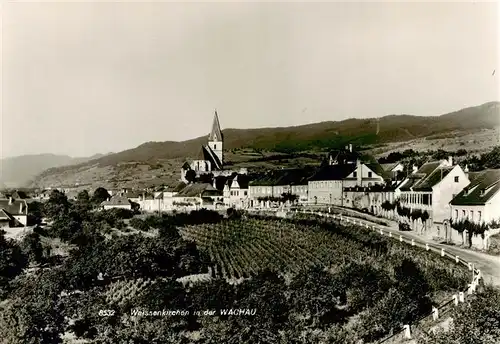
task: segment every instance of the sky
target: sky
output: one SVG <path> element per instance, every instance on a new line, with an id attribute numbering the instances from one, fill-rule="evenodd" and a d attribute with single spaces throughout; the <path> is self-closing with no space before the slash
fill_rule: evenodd
<path id="1" fill-rule="evenodd" d="M 149 141 L 180 141 L 209 134 L 214 110 L 218 112 L 222 128 L 253 128 L 297 125 L 354 118 L 372 118 L 390 114 L 437 115 L 499 99 L 499 5 L 495 3 L 466 2 L 430 3 L 393 2 L 365 3 L 147 3 L 115 2 L 101 3 L 21 2 L 3 2 L 1 9 L 1 69 L 0 158 L 28 154 L 49 153 L 82 156 L 125 150 Z"/>

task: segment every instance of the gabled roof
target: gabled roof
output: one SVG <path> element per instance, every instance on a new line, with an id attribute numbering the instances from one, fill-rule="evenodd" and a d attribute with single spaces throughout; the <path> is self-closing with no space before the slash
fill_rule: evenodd
<path id="1" fill-rule="evenodd" d="M 180 182 L 173 188 L 173 192 L 179 192 L 187 186 L 187 184 L 181 181 L 182 182 Z"/>
<path id="2" fill-rule="evenodd" d="M 416 172 L 408 176 L 408 181 L 401 187 L 400 191 L 431 191 L 433 186 L 437 184 L 448 175 L 448 174 L 455 166 L 442 166 L 442 161 L 434 161 L 426 163 L 419 168 Z"/>
<path id="3" fill-rule="evenodd" d="M 324 166 L 317 171 L 317 173 L 312 176 L 309 180 L 312 181 L 320 181 L 337 180 L 341 180 L 345 178 L 350 174 L 357 168 L 357 164 L 341 164 L 339 165 L 332 165 Z"/>
<path id="4" fill-rule="evenodd" d="M 248 176 L 243 174 L 236 174 L 228 178 L 227 182 L 226 182 L 229 186 L 234 188 L 236 186 L 232 184 L 236 181 L 239 186 L 240 189 L 248 189 L 248 186 L 250 181 Z"/>
<path id="5" fill-rule="evenodd" d="M 112 198 L 108 201 L 103 201 L 101 204 L 102 206 L 107 205 L 112 205 L 110 206 L 119 205 L 130 205 L 131 203 L 127 197 L 119 195 L 118 195 L 111 197 Z"/>
<path id="6" fill-rule="evenodd" d="M 24 200 L 14 200 L 14 198 L 10 204 L 8 199 L 1 199 L 0 202 L 0 209 L 4 210 L 13 216 L 23 215 L 27 215 L 28 211 L 28 206 L 26 201 Z"/>
<path id="7" fill-rule="evenodd" d="M 215 189 L 211 184 L 205 183 L 196 183 L 188 185 L 175 195 L 174 197 L 195 197 L 212 196 L 216 196 L 221 194 L 219 190 Z"/>
<path id="8" fill-rule="evenodd" d="M 202 160 L 209 161 L 211 162 L 211 166 L 213 170 L 221 170 L 222 168 L 222 164 L 219 158 L 218 157 L 212 150 L 209 146 L 202 145 L 197 156 L 197 160 Z"/>
<path id="9" fill-rule="evenodd" d="M 5 210 L 0 208 L 0 221 L 12 221 L 14 219 L 12 215 L 11 215 L 6 211 Z"/>
<path id="10" fill-rule="evenodd" d="M 128 191 L 124 196 L 130 199 L 131 198 L 138 198 L 143 194 L 139 191 Z"/>
<path id="11" fill-rule="evenodd" d="M 380 164 L 380 165 L 383 169 L 383 170 L 388 172 L 392 172 L 393 169 L 401 163 L 397 162 L 392 162 L 394 163 L 390 163 Z"/>
<path id="12" fill-rule="evenodd" d="M 270 171 L 265 174 L 260 176 L 249 183 L 249 185 L 256 186 L 266 186 L 273 185 L 277 186 L 288 185 L 307 185 L 308 180 L 314 173 L 313 169 L 307 168 L 291 168 L 289 169 L 283 169 Z"/>
<path id="13" fill-rule="evenodd" d="M 369 163 L 364 165 L 368 167 L 368 168 L 379 176 L 385 179 L 389 179 L 392 177 L 391 172 L 386 170 L 378 163 Z"/>
<path id="14" fill-rule="evenodd" d="M 12 198 L 17 199 L 27 199 L 29 198 L 27 194 L 25 193 L 27 192 L 21 191 L 15 191 L 11 196 Z"/>
<path id="15" fill-rule="evenodd" d="M 214 116 L 213 121 L 212 128 L 208 138 L 209 141 L 223 141 L 223 137 L 222 132 L 220 128 L 220 125 L 218 115 L 216 110 Z"/>
<path id="16" fill-rule="evenodd" d="M 494 195 L 500 191 L 500 168 L 495 170 L 487 170 L 483 172 L 463 190 L 458 195 L 454 197 L 450 204 L 455 205 L 483 205 L 491 199 Z"/>

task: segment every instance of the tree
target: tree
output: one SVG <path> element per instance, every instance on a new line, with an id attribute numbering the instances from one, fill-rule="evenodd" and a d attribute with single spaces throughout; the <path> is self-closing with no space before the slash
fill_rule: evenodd
<path id="1" fill-rule="evenodd" d="M 45 214 L 49 219 L 54 220 L 60 217 L 65 215 L 70 211 L 71 205 L 68 200 L 66 195 L 57 190 L 53 190 L 50 195 L 49 199 L 44 205 L 44 210 Z"/>
<path id="2" fill-rule="evenodd" d="M 98 206 L 99 205 L 104 201 L 106 201 L 109 197 L 110 199 L 110 195 L 106 189 L 102 187 L 98 187 L 94 192 L 92 196 L 92 202 L 93 204 Z"/>
<path id="3" fill-rule="evenodd" d="M 87 190 L 82 190 L 84 191 L 79 192 L 77 196 L 76 202 L 76 206 L 78 207 L 80 212 L 86 212 L 92 209 L 92 204 L 90 196 Z"/>
<path id="4" fill-rule="evenodd" d="M 196 172 L 193 170 L 189 169 L 185 174 L 185 177 L 189 184 L 190 183 L 194 183 L 196 180 Z"/>
<path id="5" fill-rule="evenodd" d="M 29 204 L 28 223 L 29 226 L 38 225 L 40 225 L 42 222 L 44 211 L 43 203 L 36 201 L 34 201 Z"/>
<path id="6" fill-rule="evenodd" d="M 487 287 L 484 291 L 470 298 L 466 298 L 465 303 L 453 308 L 451 316 L 453 321 L 449 330 L 445 332 L 441 331 L 419 339 L 419 344 L 452 344 L 475 343 L 493 344 L 500 342 L 500 291 L 492 287 Z"/>
<path id="7" fill-rule="evenodd" d="M 2 230 L 0 230 L 0 293 L 5 291 L 4 287 L 6 287 L 8 282 L 15 277 L 19 275 L 26 266 L 28 262 L 27 256 L 23 253 L 21 248 L 17 244 L 14 240 L 5 238 L 5 232 Z"/>
<path id="8" fill-rule="evenodd" d="M 23 240 L 22 245 L 24 253 L 27 255 L 29 260 L 36 263 L 43 263 L 43 248 L 41 242 L 39 233 L 34 232 L 27 235 Z"/>

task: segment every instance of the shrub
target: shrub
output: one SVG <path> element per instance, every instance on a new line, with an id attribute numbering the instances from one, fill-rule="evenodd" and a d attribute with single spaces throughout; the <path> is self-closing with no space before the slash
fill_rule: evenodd
<path id="1" fill-rule="evenodd" d="M 150 228 L 150 227 L 147 222 L 137 218 L 132 218 L 129 223 L 131 224 L 129 225 L 138 230 L 144 231 L 148 231 Z"/>

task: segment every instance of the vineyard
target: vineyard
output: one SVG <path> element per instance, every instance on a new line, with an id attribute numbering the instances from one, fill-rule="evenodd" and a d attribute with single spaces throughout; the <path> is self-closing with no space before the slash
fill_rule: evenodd
<path id="1" fill-rule="evenodd" d="M 126 302 L 131 300 L 141 295 L 149 287 L 156 283 L 156 280 L 138 278 L 140 279 L 125 281 L 127 280 L 118 281 L 111 284 L 106 288 L 104 295 L 106 302 L 110 305 L 123 306 Z"/>
<path id="2" fill-rule="evenodd" d="M 436 255 L 421 249 L 407 246 L 380 236 L 367 229 L 356 226 L 344 226 L 339 223 L 319 219 L 298 221 L 267 218 L 251 217 L 243 220 L 233 221 L 225 221 L 215 224 L 207 224 L 185 227 L 180 231 L 185 240 L 194 241 L 199 248 L 207 252 L 215 268 L 213 269 L 214 277 L 233 278 L 245 278 L 255 275 L 264 270 L 291 272 L 296 273 L 314 266 L 324 267 L 333 270 L 350 262 L 375 265 L 389 271 L 404 258 L 411 259 L 424 268 L 428 268 L 430 274 L 452 281 L 457 274 L 466 278 L 466 272 L 458 266 L 440 259 Z M 447 287 L 444 282 L 441 287 Z"/>

